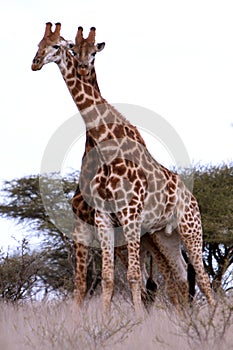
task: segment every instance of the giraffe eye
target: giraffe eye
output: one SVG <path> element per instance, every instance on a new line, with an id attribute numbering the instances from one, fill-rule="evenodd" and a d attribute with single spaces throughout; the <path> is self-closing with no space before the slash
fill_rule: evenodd
<path id="1" fill-rule="evenodd" d="M 61 47 L 58 45 L 53 45 L 54 50 L 55 49 L 59 49 Z"/>
<path id="2" fill-rule="evenodd" d="M 97 52 L 95 52 L 90 55 L 93 57 L 95 57 L 96 53 Z"/>
<path id="3" fill-rule="evenodd" d="M 78 56 L 78 52 L 77 54 L 74 50 L 71 50 L 71 52 L 73 55 L 73 57 L 74 55 L 77 59 L 79 55 Z"/>

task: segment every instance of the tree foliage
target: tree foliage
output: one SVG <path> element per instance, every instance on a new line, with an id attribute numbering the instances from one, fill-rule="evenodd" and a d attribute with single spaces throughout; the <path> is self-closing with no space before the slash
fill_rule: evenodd
<path id="1" fill-rule="evenodd" d="M 40 287 L 45 294 L 53 292 L 54 293 L 66 294 L 73 290 L 74 244 L 71 235 L 66 235 L 56 227 L 45 209 L 42 198 L 40 189 L 39 176 L 32 175 L 23 178 L 6 181 L 2 190 L 3 201 L 0 205 L 0 216 L 9 219 L 15 220 L 17 224 L 22 224 L 26 232 L 29 232 L 29 239 L 35 235 L 40 237 L 40 245 L 35 251 L 30 251 L 27 245 L 27 256 L 36 260 L 35 264 L 39 267 L 36 272 L 38 280 L 40 281 Z M 10 256 L 2 256 L 0 263 L 0 267 L 5 276 L 8 276 L 9 283 L 17 285 L 13 275 L 19 273 L 21 267 L 22 253 L 20 258 L 18 252 Z M 62 179 L 62 183 L 64 194 L 69 202 L 70 194 L 74 191 L 76 184 L 76 175 L 72 174 L 68 179 Z M 55 189 L 55 184 L 58 180 L 56 175 L 52 174 L 49 178 L 45 177 L 49 185 L 53 184 L 52 189 Z M 55 201 L 57 195 L 56 190 L 52 192 L 48 191 L 47 196 Z M 15 293 L 13 298 L 20 299 L 20 295 Z M 33 286 L 35 292 L 35 282 Z M 14 263 L 14 269 L 11 267 Z M 72 222 L 69 226 L 72 227 Z"/>
<path id="2" fill-rule="evenodd" d="M 204 260 L 206 268 L 209 274 L 213 279 L 213 285 L 216 290 L 224 282 L 223 278 L 225 273 L 233 264 L 233 165 L 222 165 L 202 168 L 194 170 L 194 194 L 198 201 L 201 213 L 204 236 Z"/>
<path id="3" fill-rule="evenodd" d="M 194 170 L 194 194 L 197 198 L 202 216 L 202 221 L 205 241 L 209 243 L 217 243 L 221 242 L 227 245 L 232 245 L 233 241 L 233 166 L 227 166 L 226 165 L 219 167 L 213 167 Z"/>
<path id="4" fill-rule="evenodd" d="M 11 256 L 7 253 L 0 253 L 0 297 L 7 301 L 9 300 L 13 301 L 20 300 L 33 297 L 40 287 L 38 282 L 39 280 L 38 276 L 42 263 L 40 258 L 35 251 L 32 255 L 29 251 L 28 243 L 26 239 L 23 239 L 22 243 L 17 249 L 15 253 Z"/>

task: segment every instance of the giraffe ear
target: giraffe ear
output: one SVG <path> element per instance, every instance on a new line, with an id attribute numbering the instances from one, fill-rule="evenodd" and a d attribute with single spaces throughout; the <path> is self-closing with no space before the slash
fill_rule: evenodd
<path id="1" fill-rule="evenodd" d="M 103 50 L 105 46 L 105 42 L 101 42 L 103 43 L 97 43 L 96 48 L 97 48 L 97 52 L 99 52 Z"/>

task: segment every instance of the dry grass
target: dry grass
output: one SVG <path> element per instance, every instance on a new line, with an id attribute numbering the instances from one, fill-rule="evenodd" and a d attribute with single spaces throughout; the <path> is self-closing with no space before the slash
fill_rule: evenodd
<path id="1" fill-rule="evenodd" d="M 117 299 L 113 304 L 111 317 L 108 322 L 104 323 L 101 315 L 99 298 L 93 298 L 84 306 L 82 315 L 78 314 L 71 300 L 24 304 L 23 305 L 1 304 L 0 319 L 0 349 L 9 350 L 48 350 L 53 349 L 60 350 L 109 349 L 113 350 L 138 349 L 164 349 L 180 349 L 184 350 L 193 349 L 217 349 L 225 350 L 233 348 L 233 321 L 233 301 L 221 301 L 216 308 L 210 310 L 206 307 L 202 308 L 198 307 L 192 310 L 184 310 L 184 315 L 180 316 L 161 301 L 157 301 L 150 311 L 141 318 L 136 319 L 133 314 L 132 306 L 125 301 Z"/>

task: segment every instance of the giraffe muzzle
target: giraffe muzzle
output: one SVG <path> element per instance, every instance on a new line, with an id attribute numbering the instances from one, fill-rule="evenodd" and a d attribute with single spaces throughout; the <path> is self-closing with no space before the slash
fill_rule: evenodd
<path id="1" fill-rule="evenodd" d="M 89 74 L 88 64 L 86 64 L 80 63 L 78 66 L 78 74 L 82 75 L 80 76 L 85 76 Z"/>
<path id="2" fill-rule="evenodd" d="M 43 65 L 41 63 L 41 59 L 40 59 L 36 57 L 33 59 L 33 61 L 31 67 L 32 71 L 36 71 L 41 69 Z"/>
<path id="3" fill-rule="evenodd" d="M 42 67 L 43 66 L 39 66 L 35 64 L 31 64 L 33 65 L 31 67 L 32 71 L 37 71 L 41 69 Z"/>

